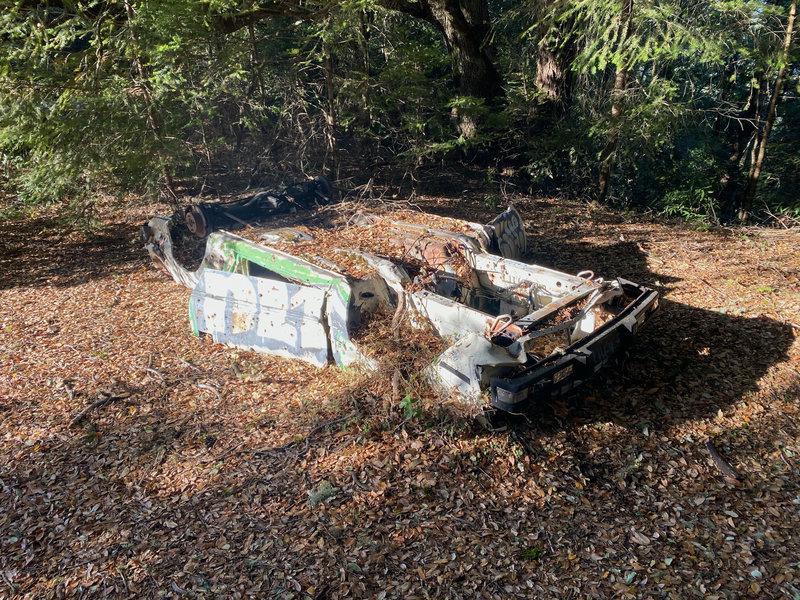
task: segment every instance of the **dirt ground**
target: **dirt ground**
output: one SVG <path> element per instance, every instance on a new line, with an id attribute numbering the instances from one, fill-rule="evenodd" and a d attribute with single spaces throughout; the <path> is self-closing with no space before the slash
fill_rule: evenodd
<path id="1" fill-rule="evenodd" d="M 572 273 L 589 269 L 607 278 L 619 276 L 654 287 L 662 293 L 661 308 L 619 365 L 607 368 L 568 402 L 537 407 L 498 433 L 482 431 L 462 408 L 436 399 L 412 376 L 392 383 L 386 368 L 367 376 L 222 347 L 190 334 L 186 291 L 149 263 L 138 236 L 138 225 L 163 207 L 104 207 L 105 223 L 91 235 L 58 229 L 52 213 L 0 224 L 0 599 L 13 598 L 626 598 L 800 598 L 800 231 L 695 227 L 558 199 L 512 197 L 525 220 L 531 261 Z M 479 195 L 472 197 L 416 197 L 412 205 L 437 214 L 487 221 L 503 207 Z M 420 340 L 385 340 L 387 354 L 412 364 L 426 353 Z M 709 458 L 708 440 L 742 477 L 726 478 Z"/>

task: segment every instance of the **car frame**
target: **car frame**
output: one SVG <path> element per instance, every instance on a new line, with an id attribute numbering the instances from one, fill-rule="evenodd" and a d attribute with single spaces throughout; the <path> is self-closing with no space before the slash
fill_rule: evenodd
<path id="1" fill-rule="evenodd" d="M 378 362 L 366 354 L 350 334 L 362 319 L 376 313 L 407 312 L 414 327 L 430 327 L 449 346 L 423 371 L 437 393 L 513 413 L 524 412 L 530 404 L 569 393 L 599 370 L 611 357 L 627 345 L 659 306 L 656 291 L 623 279 L 604 280 L 587 271 L 573 275 L 520 261 L 527 251 L 521 215 L 511 206 L 488 225 L 430 216 L 437 225 L 427 225 L 424 213 L 414 223 L 364 211 L 352 211 L 339 227 L 361 228 L 383 245 L 377 252 L 350 247 L 335 248 L 329 258 L 302 255 L 314 238 L 328 231 L 275 226 L 275 216 L 331 203 L 331 188 L 321 177 L 288 190 L 302 191 L 294 197 L 284 191 L 272 194 L 272 201 L 259 204 L 256 194 L 233 206 L 200 204 L 168 216 L 156 216 L 141 230 L 149 255 L 178 282 L 191 289 L 189 313 L 193 333 L 209 333 L 215 341 L 270 354 L 303 360 L 314 365 L 374 368 Z M 190 228 L 192 219 L 202 220 L 203 228 L 196 227 L 194 241 L 205 246 L 201 263 L 194 269 L 184 266 L 174 253 L 176 230 Z M 213 218 L 204 219 L 202 214 L 234 216 L 212 228 Z M 352 264 L 364 265 L 354 274 Z"/>

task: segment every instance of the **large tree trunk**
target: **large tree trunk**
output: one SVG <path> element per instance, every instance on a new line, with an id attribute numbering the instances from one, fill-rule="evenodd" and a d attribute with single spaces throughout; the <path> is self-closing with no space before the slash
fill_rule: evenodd
<path id="1" fill-rule="evenodd" d="M 454 83 L 459 95 L 476 97 L 491 102 L 504 96 L 503 79 L 495 64 L 491 41 L 491 25 L 488 8 L 488 0 L 380 0 L 381 5 L 391 10 L 402 12 L 431 23 L 442 33 L 452 63 Z M 216 30 L 225 33 L 230 33 L 258 21 L 279 16 L 289 16 L 302 20 L 312 20 L 327 15 L 333 5 L 321 3 L 316 7 L 314 3 L 304 6 L 282 0 L 265 0 L 256 8 L 217 16 L 212 20 Z"/>
<path id="2" fill-rule="evenodd" d="M 730 136 L 730 145 L 729 154 L 726 161 L 726 172 L 722 181 L 723 185 L 719 198 L 722 209 L 721 214 L 723 221 L 733 220 L 736 209 L 740 204 L 742 189 L 741 164 L 748 148 L 756 137 L 759 129 L 758 118 L 760 110 L 760 98 L 763 87 L 763 71 L 755 76 L 745 108 L 727 126 L 735 129 Z"/>
<path id="3" fill-rule="evenodd" d="M 758 143 L 757 153 L 751 168 L 741 207 L 738 216 L 739 220 L 747 220 L 751 212 L 765 157 L 766 147 L 775 117 L 777 103 L 781 95 L 793 33 L 797 4 L 797 0 L 793 0 L 790 8 L 780 66 L 774 86 L 767 115 L 765 120 L 763 132 Z"/>
<path id="4" fill-rule="evenodd" d="M 611 95 L 612 104 L 608 135 L 605 146 L 600 156 L 600 165 L 596 201 L 603 203 L 607 198 L 612 166 L 619 147 L 620 129 L 622 121 L 626 87 L 630 66 L 626 64 L 618 67 Z M 625 44 L 630 37 L 632 30 L 633 0 L 627 0 L 620 17 L 620 44 Z"/>
<path id="5" fill-rule="evenodd" d="M 429 22 L 440 31 L 444 39 L 451 62 L 455 89 L 460 97 L 473 97 L 483 100 L 491 106 L 504 96 L 503 79 L 495 63 L 491 41 L 492 30 L 488 8 L 488 0 L 380 0 L 381 5 L 391 10 L 395 10 Z M 331 4 L 321 5 L 318 11 L 300 6 L 281 0 L 267 0 L 254 9 L 217 16 L 213 23 L 218 31 L 229 33 L 255 22 L 275 16 L 290 16 L 304 20 L 318 18 L 330 10 Z M 477 124 L 470 116 L 470 111 L 456 109 L 460 132 L 466 137 L 473 137 L 477 132 Z"/>
<path id="6" fill-rule="evenodd" d="M 454 85 L 459 96 L 482 99 L 489 105 L 494 104 L 504 96 L 503 79 L 495 64 L 491 43 L 491 28 L 487 0 L 383 0 L 383 6 L 428 21 L 442 33 L 451 61 Z M 460 133 L 466 138 L 475 137 L 478 125 L 468 110 L 455 110 Z"/>
<path id="7" fill-rule="evenodd" d="M 550 116 L 556 119 L 562 119 L 569 111 L 572 104 L 575 77 L 572 66 L 577 54 L 577 49 L 574 37 L 567 35 L 575 23 L 571 20 L 561 24 L 558 32 L 548 31 L 546 27 L 541 28 L 538 36 L 540 40 L 536 50 L 536 57 L 537 65 L 535 82 L 537 91 L 538 113 L 544 116 Z M 533 16 L 538 21 L 542 21 L 542 16 Z M 544 6 L 540 6 L 540 12 L 544 10 Z"/>
<path id="8" fill-rule="evenodd" d="M 490 39 L 491 31 L 487 0 L 429 0 L 437 27 L 441 30 L 446 42 L 453 66 L 454 83 L 460 94 L 481 98 L 490 102 L 504 94 L 502 77 L 495 65 Z"/>
<path id="9" fill-rule="evenodd" d="M 487 0 L 383 0 L 382 4 L 387 8 L 408 14 L 427 21 L 436 27 L 442 34 L 451 59 L 455 87 L 461 95 L 476 97 L 491 101 L 504 95 L 502 78 L 495 64 L 490 40 L 491 30 Z"/>
<path id="10" fill-rule="evenodd" d="M 571 107 L 574 77 L 571 64 L 575 57 L 574 44 L 568 43 L 563 47 L 558 47 L 554 50 L 546 40 L 542 40 L 537 50 L 537 63 L 536 84 L 539 95 L 540 113 L 551 115 L 557 119 L 561 118 L 566 115 Z"/>

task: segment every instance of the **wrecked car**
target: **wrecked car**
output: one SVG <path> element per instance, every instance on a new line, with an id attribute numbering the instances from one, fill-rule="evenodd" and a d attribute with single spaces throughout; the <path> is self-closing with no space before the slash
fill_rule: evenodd
<path id="1" fill-rule="evenodd" d="M 526 239 L 519 213 L 512 206 L 487 225 L 405 210 L 368 212 L 343 204 L 332 204 L 332 192 L 326 180 L 319 178 L 275 192 L 261 192 L 234 203 L 196 204 L 169 216 L 157 216 L 141 229 L 148 254 L 178 282 L 191 289 L 189 316 L 194 334 L 209 333 L 215 341 L 280 356 L 300 359 L 315 365 L 375 366 L 351 334 L 363 319 L 375 313 L 407 312 L 411 325 L 431 328 L 448 346 L 424 372 L 437 393 L 515 413 L 522 412 L 533 402 L 563 395 L 582 383 L 626 345 L 659 306 L 657 292 L 624 279 L 605 280 L 588 271 L 572 275 L 520 261 L 526 253 Z"/>

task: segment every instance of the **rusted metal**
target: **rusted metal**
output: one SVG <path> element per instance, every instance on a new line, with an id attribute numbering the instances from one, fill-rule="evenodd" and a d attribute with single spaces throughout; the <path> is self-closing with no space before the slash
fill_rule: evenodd
<path id="1" fill-rule="evenodd" d="M 527 247 L 520 214 L 511 208 L 487 225 L 451 220 L 452 230 L 360 212 L 342 222 L 342 228 L 362 228 L 365 238 L 376 238 L 374 250 L 343 247 L 325 257 L 306 254 L 316 235 L 325 236 L 330 229 L 270 228 L 261 211 L 251 223 L 244 208 L 228 221 L 247 224 L 248 239 L 219 227 L 218 213 L 188 210 L 182 214 L 188 227 L 191 214 L 195 231 L 206 233 L 204 255 L 192 269 L 176 258 L 173 233 L 178 217 L 155 217 L 142 230 L 148 252 L 176 281 L 192 289 L 189 314 L 195 333 L 207 333 L 220 342 L 302 360 L 320 366 L 325 364 L 373 366 L 349 336 L 364 313 L 396 311 L 408 310 L 412 324 L 429 327 L 452 344 L 424 371 L 441 395 L 454 395 L 473 403 L 489 402 L 498 409 L 516 412 L 535 400 L 565 393 L 590 376 L 627 342 L 657 307 L 657 293 L 624 280 L 603 281 L 589 272 L 571 275 L 521 261 Z M 298 254 L 274 247 L 281 244 L 297 244 Z M 357 274 L 346 266 L 363 263 Z M 398 249 L 381 256 L 387 247 Z"/>

